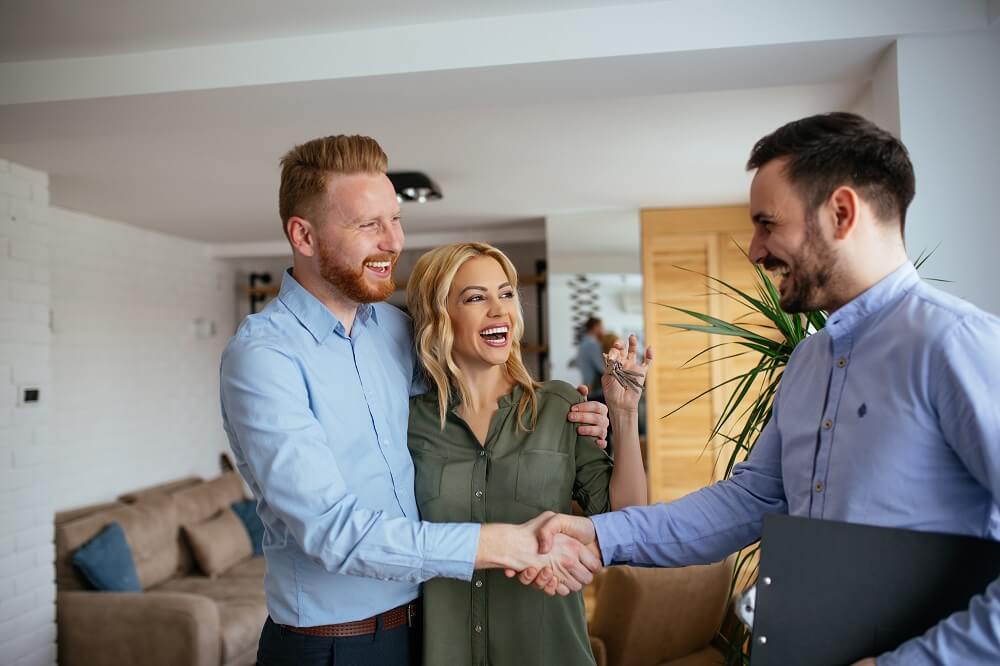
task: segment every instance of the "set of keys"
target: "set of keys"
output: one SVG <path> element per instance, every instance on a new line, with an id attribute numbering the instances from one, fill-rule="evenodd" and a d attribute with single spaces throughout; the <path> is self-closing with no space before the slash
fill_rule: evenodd
<path id="1" fill-rule="evenodd" d="M 607 372 L 626 390 L 631 389 L 641 393 L 643 389 L 643 382 L 644 376 L 640 373 L 633 372 L 625 370 L 621 361 L 609 359 L 607 354 L 604 355 Z"/>

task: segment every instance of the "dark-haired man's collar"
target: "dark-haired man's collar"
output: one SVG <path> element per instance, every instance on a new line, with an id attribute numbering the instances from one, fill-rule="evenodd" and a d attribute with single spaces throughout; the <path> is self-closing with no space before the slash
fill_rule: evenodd
<path id="1" fill-rule="evenodd" d="M 852 333 L 860 323 L 874 313 L 885 311 L 919 283 L 919 275 L 911 262 L 907 261 L 888 275 L 830 315 L 824 329 L 835 339 Z"/>

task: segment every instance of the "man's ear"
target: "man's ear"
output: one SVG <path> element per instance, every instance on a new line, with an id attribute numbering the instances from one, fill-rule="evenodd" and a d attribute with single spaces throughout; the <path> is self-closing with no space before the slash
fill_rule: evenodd
<path id="1" fill-rule="evenodd" d="M 839 186 L 830 196 L 828 203 L 833 216 L 833 238 L 837 240 L 846 239 L 853 231 L 858 223 L 861 203 L 857 191 L 849 186 Z"/>
<path id="2" fill-rule="evenodd" d="M 314 228 L 309 220 L 296 216 L 291 216 L 286 223 L 286 229 L 290 243 L 294 251 L 305 256 L 312 257 L 316 253 L 317 247 L 317 241 Z"/>

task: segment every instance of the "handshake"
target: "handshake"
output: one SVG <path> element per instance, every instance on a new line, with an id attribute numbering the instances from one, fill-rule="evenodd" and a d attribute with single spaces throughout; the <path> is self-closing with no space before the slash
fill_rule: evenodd
<path id="1" fill-rule="evenodd" d="M 534 519 L 520 525 L 487 524 L 482 527 L 475 568 L 503 568 L 508 577 L 516 576 L 524 585 L 531 585 L 551 596 L 557 594 L 565 596 L 580 589 L 593 580 L 593 574 L 601 569 L 603 565 L 593 524 L 588 518 L 545 512 Z"/>

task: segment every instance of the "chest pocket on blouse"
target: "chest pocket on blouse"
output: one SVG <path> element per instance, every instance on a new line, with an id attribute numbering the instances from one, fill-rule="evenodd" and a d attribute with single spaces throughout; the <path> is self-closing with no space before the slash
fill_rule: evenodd
<path id="1" fill-rule="evenodd" d="M 411 450 L 415 472 L 415 496 L 418 506 L 422 510 L 423 504 L 439 497 L 441 490 L 441 482 L 443 470 L 447 461 L 446 457 L 439 456 L 416 450 Z"/>
<path id="2" fill-rule="evenodd" d="M 515 500 L 519 503 L 532 506 L 544 510 L 551 510 L 559 512 L 568 511 L 571 497 L 571 484 L 573 476 L 567 469 L 570 462 L 568 453 L 542 450 L 524 450 L 519 453 L 515 495 Z"/>

